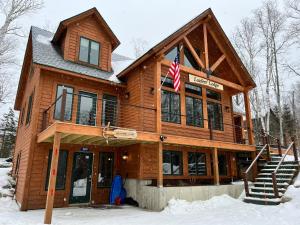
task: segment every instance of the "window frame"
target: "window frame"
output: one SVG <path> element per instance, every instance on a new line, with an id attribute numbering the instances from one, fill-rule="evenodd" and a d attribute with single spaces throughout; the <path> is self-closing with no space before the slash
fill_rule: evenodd
<path id="1" fill-rule="evenodd" d="M 79 39 L 79 43 L 78 60 L 79 62 L 93 66 L 98 67 L 100 67 L 101 57 L 101 43 L 92 39 L 82 36 L 81 35 Z M 80 60 L 81 44 L 81 39 L 85 39 L 88 40 L 89 44 L 88 45 L 88 58 L 87 62 L 85 61 Z M 97 64 L 92 64 L 90 60 L 91 46 L 91 42 L 94 42 L 98 44 L 99 45 L 98 56 L 98 60 Z"/>
<path id="2" fill-rule="evenodd" d="M 163 165 L 164 163 L 164 154 L 166 153 L 170 153 L 170 160 L 171 158 L 170 163 L 171 173 L 169 174 L 165 174 L 163 171 L 163 176 L 183 176 L 183 153 L 182 151 L 168 150 L 163 150 Z M 179 154 L 180 158 L 180 163 L 179 174 L 174 174 L 173 167 L 173 163 L 172 158 L 174 157 L 172 157 L 174 153 Z"/>
<path id="3" fill-rule="evenodd" d="M 173 46 L 167 51 L 166 52 L 164 55 L 164 58 L 169 61 L 173 62 L 174 61 L 176 56 L 172 59 L 167 58 L 167 55 L 172 51 L 175 49 L 177 50 L 177 54 L 179 52 L 180 52 L 180 44 L 178 44 Z M 181 60 L 181 56 L 180 53 L 179 54 L 179 62 L 181 62 L 182 58 Z"/>
<path id="4" fill-rule="evenodd" d="M 111 96 L 115 97 L 116 101 L 116 112 L 115 119 L 115 123 L 117 123 L 118 111 L 118 97 L 115 95 L 111 94 L 103 93 L 102 98 L 102 102 L 101 117 L 101 124 L 102 126 L 106 126 L 107 125 L 103 123 L 104 121 L 103 122 L 104 108 L 103 106 L 104 102 L 104 97 L 107 96 Z M 116 124 L 113 125 L 112 123 L 112 126 L 116 126 Z"/>
<path id="5" fill-rule="evenodd" d="M 181 124 L 181 97 L 180 93 L 175 92 L 170 90 L 170 87 L 169 89 L 165 88 L 162 88 L 161 97 L 161 121 L 163 122 L 175 124 Z M 164 114 L 162 105 L 163 101 L 162 100 L 163 92 L 168 92 L 168 95 L 172 94 L 180 96 L 179 97 L 179 104 L 178 109 L 179 107 L 179 112 L 178 116 L 179 120 L 175 122 L 171 121 L 170 116 L 171 115 L 172 115 L 169 111 L 171 110 L 169 110 L 167 114 L 168 114 L 168 121 L 163 120 L 163 114 Z M 169 107 L 170 109 L 170 105 L 171 101 L 169 101 Z M 174 115 L 176 115 L 175 113 Z"/>
<path id="6" fill-rule="evenodd" d="M 207 163 L 207 154 L 204 152 L 188 151 L 187 156 L 188 158 L 187 159 L 188 167 L 189 165 L 189 158 L 190 154 L 194 154 L 194 157 L 196 157 L 196 174 L 190 174 L 189 168 L 188 169 L 188 175 L 191 176 L 195 176 L 204 177 L 208 176 Z M 198 166 L 197 159 L 199 154 L 200 156 L 200 154 L 204 155 L 205 170 L 205 174 L 200 174 L 199 176 L 198 170 Z"/>
<path id="7" fill-rule="evenodd" d="M 29 97 L 28 101 L 27 110 L 25 124 L 28 125 L 29 125 L 31 121 L 32 111 L 34 99 L 34 90 Z"/>
<path id="8" fill-rule="evenodd" d="M 101 167 L 100 169 L 101 165 L 101 155 L 104 154 L 111 154 L 112 156 L 112 160 L 111 175 L 111 181 L 113 181 L 114 174 L 112 173 L 114 173 L 115 159 L 115 153 L 113 151 L 109 152 L 105 151 L 103 152 L 99 152 L 99 161 L 98 166 L 97 181 L 97 188 L 109 188 L 112 186 L 110 185 L 100 185 L 98 179 L 99 173 L 100 175 Z"/>
<path id="9" fill-rule="evenodd" d="M 55 190 L 66 190 L 67 173 L 68 167 L 69 152 L 68 150 L 60 149 L 59 152 L 59 157 L 61 156 L 60 155 L 63 151 L 66 155 L 65 166 L 64 176 L 64 180 L 63 187 L 59 187 L 59 188 L 56 187 L 57 183 L 58 180 L 56 178 Z M 47 191 L 48 189 L 49 181 L 50 177 L 50 173 L 52 160 L 52 153 L 53 149 L 49 149 L 48 155 L 47 166 L 46 174 L 45 185 L 44 190 Z M 58 159 L 58 169 L 59 167 L 59 158 Z"/>
<path id="10" fill-rule="evenodd" d="M 58 91 L 58 87 L 61 86 L 69 88 L 72 88 L 73 89 L 72 98 L 71 111 L 71 115 L 69 120 L 67 120 L 64 118 L 65 121 L 72 121 L 73 115 L 74 98 L 75 93 L 74 95 L 75 88 L 72 86 L 61 84 L 57 84 L 56 89 L 55 101 L 54 99 L 55 102 L 59 96 L 57 96 Z M 60 118 L 58 119 L 59 118 L 55 118 L 56 106 L 57 101 L 54 106 L 53 119 L 56 120 L 60 120 Z M 66 99 L 68 95 L 68 91 L 66 97 Z"/>
<path id="11" fill-rule="evenodd" d="M 78 103 L 81 103 L 81 96 L 83 96 L 79 93 L 85 93 L 93 95 L 95 95 L 95 97 L 91 97 L 89 98 L 95 99 L 96 103 L 95 101 L 95 116 L 94 121 L 95 119 L 95 123 L 96 124 L 92 125 L 87 124 L 87 126 L 97 126 L 97 122 L 98 106 L 98 94 L 96 93 L 91 92 L 83 90 L 79 90 L 78 93 L 77 106 L 76 113 L 76 117 L 75 124 L 84 125 L 86 124 L 84 124 L 78 123 L 78 119 L 79 111 L 80 104 Z M 86 97 L 88 97 L 87 95 Z"/>

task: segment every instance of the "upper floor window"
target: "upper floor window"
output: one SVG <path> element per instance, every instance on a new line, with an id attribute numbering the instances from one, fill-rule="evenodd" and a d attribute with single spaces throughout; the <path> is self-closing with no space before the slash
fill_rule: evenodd
<path id="1" fill-rule="evenodd" d="M 209 100 L 207 102 L 207 110 L 209 122 L 209 126 L 211 125 L 213 130 L 223 130 L 223 122 L 222 105 L 220 104 L 221 98 L 221 94 L 217 92 L 207 89 L 206 91 L 206 95 Z"/>
<path id="2" fill-rule="evenodd" d="M 221 94 L 218 92 L 213 91 L 209 89 L 208 90 L 207 88 L 206 93 L 207 98 L 213 99 L 219 101 L 221 101 Z"/>
<path id="3" fill-rule="evenodd" d="M 167 54 L 166 52 L 165 58 L 168 59 L 168 60 L 173 62 L 179 51 L 179 46 L 175 46 L 175 47 L 171 49 Z"/>
<path id="4" fill-rule="evenodd" d="M 162 117 L 162 121 L 168 122 L 179 123 L 181 122 L 180 117 L 180 112 L 181 114 L 180 107 L 180 95 L 176 93 L 167 91 L 166 90 L 162 90 L 162 99 L 161 103 Z"/>
<path id="5" fill-rule="evenodd" d="M 167 77 L 161 77 L 161 84 L 165 87 L 173 88 L 173 80 L 171 78 Z"/>
<path id="6" fill-rule="evenodd" d="M 184 49 L 184 65 L 191 68 L 198 70 L 200 70 L 200 67 L 190 51 L 186 46 Z M 200 55 L 200 51 L 199 49 L 195 49 L 196 53 L 199 55 Z"/>
<path id="7" fill-rule="evenodd" d="M 104 126 L 110 123 L 111 126 L 116 126 L 117 112 L 117 97 L 111 95 L 105 94 L 103 95 L 102 112 L 102 125 Z"/>
<path id="8" fill-rule="evenodd" d="M 90 125 L 95 126 L 96 124 L 96 112 L 97 96 L 96 94 L 80 91 L 79 90 L 78 101 L 77 114 L 77 118 L 76 123 L 79 124 L 86 125 Z"/>
<path id="9" fill-rule="evenodd" d="M 94 65 L 99 65 L 99 61 L 100 45 L 98 42 L 93 41 L 86 38 L 81 37 L 80 40 L 80 46 L 79 57 L 79 61 L 85 62 Z"/>
<path id="10" fill-rule="evenodd" d="M 32 111 L 33 100 L 34 92 L 30 95 L 28 102 L 27 112 L 26 121 L 26 125 L 30 123 Z"/>
<path id="11" fill-rule="evenodd" d="M 61 106 L 63 90 L 65 89 L 67 91 L 66 100 L 65 111 L 64 120 L 70 121 L 72 116 L 73 97 L 73 93 L 74 89 L 71 87 L 64 86 L 62 85 L 58 85 L 57 88 L 56 95 L 56 99 L 58 99 L 55 104 L 55 106 L 54 119 L 58 120 L 61 119 Z"/>

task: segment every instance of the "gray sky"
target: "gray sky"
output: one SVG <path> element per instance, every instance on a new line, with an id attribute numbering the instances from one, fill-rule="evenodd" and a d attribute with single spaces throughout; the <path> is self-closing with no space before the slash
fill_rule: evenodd
<path id="1" fill-rule="evenodd" d="M 24 32 L 28 34 L 31 25 L 54 30 L 60 21 L 70 17 L 93 7 L 97 7 L 99 11 L 121 42 L 121 45 L 114 51 L 116 52 L 133 57 L 133 53 L 132 38 L 140 38 L 146 40 L 150 47 L 177 29 L 209 7 L 212 9 L 224 30 L 226 34 L 230 37 L 234 29 L 245 16 L 250 15 L 252 11 L 261 5 L 262 1 L 258 0 L 245 1 L 239 0 L 226 0 L 228 1 L 216 0 L 207 1 L 201 0 L 150 0 L 146 1 L 138 0 L 74 0 L 70 1 L 64 0 L 44 0 L 45 4 L 44 8 L 37 13 L 23 18 L 19 23 L 24 26 Z M 21 64 L 23 57 L 27 40 L 25 38 L 20 41 L 19 52 L 18 56 Z M 21 66 L 16 69 L 15 83 L 18 82 Z M 0 114 L 7 110 L 8 106 L 13 106 L 13 101 L 10 105 L 0 108 Z"/>

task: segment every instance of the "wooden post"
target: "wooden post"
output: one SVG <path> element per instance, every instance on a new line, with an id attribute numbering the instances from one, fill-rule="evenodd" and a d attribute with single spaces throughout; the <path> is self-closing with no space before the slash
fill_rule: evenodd
<path id="1" fill-rule="evenodd" d="M 161 84 L 161 62 L 157 62 L 156 65 L 155 84 L 154 82 L 155 88 L 155 92 L 156 112 L 156 130 L 157 134 L 161 135 L 162 131 L 161 124 L 161 92 L 160 88 Z M 163 164 L 163 147 L 162 142 L 163 141 L 159 140 L 158 147 L 158 168 L 157 183 L 157 187 L 163 187 L 163 172 L 162 168 Z"/>
<path id="2" fill-rule="evenodd" d="M 245 109 L 246 115 L 247 126 L 248 136 L 248 140 L 250 145 L 253 145 L 255 141 L 254 142 L 254 137 L 252 132 L 253 130 L 252 120 L 251 115 L 251 111 L 250 102 L 249 98 L 248 91 L 245 91 L 244 94 Z"/>
<path id="3" fill-rule="evenodd" d="M 59 153 L 61 137 L 61 133 L 56 132 L 54 135 L 54 140 L 53 145 L 52 156 L 50 173 L 48 185 L 47 197 L 45 211 L 44 220 L 44 224 L 51 224 L 52 219 L 53 203 L 54 205 L 55 188 L 56 184 L 57 170 L 58 165 Z"/>
<path id="4" fill-rule="evenodd" d="M 213 126 L 211 117 L 210 116 L 208 120 L 209 126 L 210 140 L 213 140 Z"/>
<path id="5" fill-rule="evenodd" d="M 280 139 L 277 138 L 276 141 L 277 139 L 278 151 L 279 156 L 282 156 L 282 151 L 281 146 Z"/>
<path id="6" fill-rule="evenodd" d="M 67 90 L 65 89 L 63 89 L 61 103 L 61 108 L 60 121 L 64 121 L 65 119 L 65 114 L 66 102 Z"/>
<path id="7" fill-rule="evenodd" d="M 243 176 L 245 191 L 245 193 L 248 198 L 249 195 L 249 191 L 248 178 L 248 174 L 245 172 L 243 172 Z"/>
<path id="8" fill-rule="evenodd" d="M 47 111 L 43 111 L 42 118 L 42 131 L 46 129 L 47 127 Z"/>
<path id="9" fill-rule="evenodd" d="M 204 42 L 205 60 L 205 66 L 208 71 L 209 69 L 209 64 L 208 49 L 208 44 L 207 31 L 207 27 L 205 23 L 203 25 Z"/>
<path id="10" fill-rule="evenodd" d="M 218 155 L 217 148 L 213 148 L 213 160 L 214 176 L 214 184 L 216 185 L 220 185 L 219 172 L 218 159 Z"/>
<path id="11" fill-rule="evenodd" d="M 258 170 L 257 166 L 257 162 L 255 162 L 254 166 L 253 164 L 253 169 L 252 180 L 255 181 L 255 179 L 257 176 Z M 257 155 L 256 152 L 251 152 L 251 157 L 253 161 L 254 161 Z"/>
<path id="12" fill-rule="evenodd" d="M 293 151 L 295 162 L 298 162 L 298 154 L 296 146 L 295 139 L 293 136 L 291 139 L 293 143 Z"/>

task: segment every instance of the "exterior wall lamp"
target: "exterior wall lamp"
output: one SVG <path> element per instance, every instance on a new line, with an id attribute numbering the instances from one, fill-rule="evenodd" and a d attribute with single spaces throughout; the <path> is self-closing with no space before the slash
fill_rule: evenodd
<path id="1" fill-rule="evenodd" d="M 125 151 L 122 155 L 122 158 L 125 162 L 128 158 L 128 153 L 126 152 Z"/>

